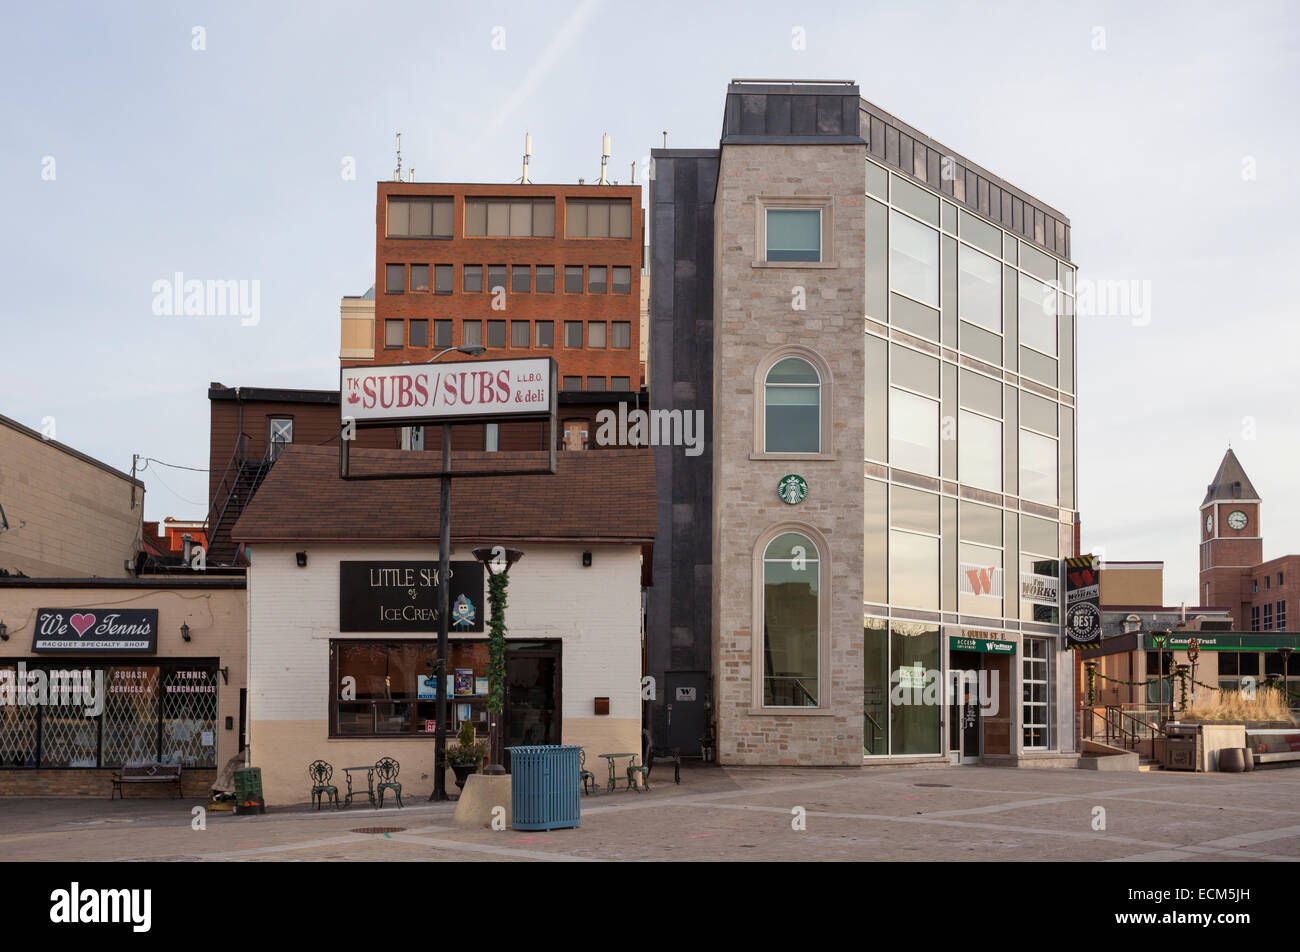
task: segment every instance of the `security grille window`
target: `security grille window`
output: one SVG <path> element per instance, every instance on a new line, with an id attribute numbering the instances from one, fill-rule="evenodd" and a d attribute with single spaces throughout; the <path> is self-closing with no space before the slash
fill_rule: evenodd
<path id="1" fill-rule="evenodd" d="M 462 325 L 462 345 L 482 346 L 482 338 L 482 321 L 464 321 Z"/>
<path id="2" fill-rule="evenodd" d="M 540 348 L 550 348 L 554 346 L 554 321 L 539 321 L 535 323 L 536 342 L 536 346 Z"/>
<path id="3" fill-rule="evenodd" d="M 588 266 L 588 292 L 593 293 L 602 294 L 606 293 L 607 284 L 606 267 L 602 266 Z"/>
<path id="4" fill-rule="evenodd" d="M 816 453 L 821 451 L 821 379 L 815 368 L 805 360 L 795 357 L 787 357 L 774 364 L 765 377 L 764 398 L 764 451 L 771 453 Z"/>
<path id="5" fill-rule="evenodd" d="M 564 274 L 565 281 L 564 292 L 570 294 L 578 294 L 582 293 L 583 287 L 583 270 L 582 266 L 566 266 Z"/>
<path id="6" fill-rule="evenodd" d="M 568 391 L 582 391 L 582 376 L 563 376 L 562 389 Z"/>
<path id="7" fill-rule="evenodd" d="M 939 232 L 896 211 L 891 211 L 889 223 L 889 278 L 891 290 L 934 308 L 938 308 L 940 300 Z"/>
<path id="8" fill-rule="evenodd" d="M 1023 703 L 1023 749 L 1036 750 L 1050 749 L 1052 745 L 1050 707 L 1049 701 L 1051 690 L 1047 640 L 1038 638 L 1025 638 L 1022 667 Z"/>
<path id="9" fill-rule="evenodd" d="M 587 200 L 567 199 L 566 204 L 566 238 L 629 238 L 631 233 L 631 204 L 629 200 Z"/>
<path id="10" fill-rule="evenodd" d="M 611 325 L 611 347 L 626 349 L 631 347 L 630 322 L 613 322 Z"/>
<path id="11" fill-rule="evenodd" d="M 631 268 L 614 266 L 611 270 L 611 289 L 613 293 L 629 294 L 631 290 Z"/>
<path id="12" fill-rule="evenodd" d="M 463 269 L 463 289 L 467 292 L 481 292 L 483 289 L 483 265 L 470 265 L 466 264 Z"/>
<path id="13" fill-rule="evenodd" d="M 607 328 L 605 323 L 601 322 L 591 322 L 587 324 L 588 330 L 588 334 L 587 347 L 595 349 L 603 349 L 606 345 Z"/>
<path id="14" fill-rule="evenodd" d="M 212 664 L 120 665 L 69 660 L 62 666 L 28 663 L 28 672 L 43 671 L 51 690 L 42 704 L 0 705 L 0 767 L 17 768 L 55 767 L 70 768 L 103 768 L 149 762 L 178 763 L 185 767 L 210 768 L 216 767 L 217 673 Z M 88 678 L 91 685 L 102 681 L 103 695 L 93 688 L 102 703 L 102 711 L 87 716 L 84 697 Z M 13 684 L 16 666 L 0 666 L 0 676 Z"/>
<path id="15" fill-rule="evenodd" d="M 530 326 L 528 321 L 511 321 L 511 346 L 517 348 L 526 348 L 529 346 L 530 334 Z"/>
<path id="16" fill-rule="evenodd" d="M 406 273 L 406 268 L 404 264 L 386 264 L 385 293 L 400 294 L 405 291 Z"/>
<path id="17" fill-rule="evenodd" d="M 511 268 L 511 284 L 510 288 L 513 293 L 529 293 L 531 288 L 531 266 L 527 265 L 513 265 Z"/>
<path id="18" fill-rule="evenodd" d="M 465 234 L 470 237 L 554 237 L 554 199 L 467 198 L 465 204 Z"/>
<path id="19" fill-rule="evenodd" d="M 507 286 L 507 269 L 506 265 L 490 265 L 488 268 L 488 288 L 489 292 L 496 294 L 499 288 L 504 290 Z"/>
<path id="20" fill-rule="evenodd" d="M 538 265 L 536 268 L 536 293 L 554 293 L 555 283 L 555 271 L 554 266 L 548 265 Z"/>
<path id="21" fill-rule="evenodd" d="M 430 266 L 426 264 L 412 264 L 410 267 L 410 283 L 412 291 L 429 291 Z"/>
<path id="22" fill-rule="evenodd" d="M 390 319 L 385 321 L 385 347 L 390 348 L 399 348 L 404 345 L 405 329 L 405 322 L 402 320 L 394 320 Z"/>
<path id="23" fill-rule="evenodd" d="M 630 391 L 631 387 L 629 377 L 611 377 L 611 390 L 621 392 L 625 392 Z"/>
<path id="24" fill-rule="evenodd" d="M 1262 631 L 1269 631 L 1273 630 L 1273 607 L 1271 603 L 1265 603 L 1262 607 L 1263 622 Z"/>
<path id="25" fill-rule="evenodd" d="M 504 348 L 506 345 L 506 321 L 488 321 L 487 340 L 486 346 L 490 348 Z"/>
<path id="26" fill-rule="evenodd" d="M 586 379 L 586 387 L 587 391 L 605 391 L 605 377 L 589 376 Z"/>
<path id="27" fill-rule="evenodd" d="M 391 237 L 421 237 L 452 238 L 452 198 L 388 198 L 387 235 Z"/>
<path id="28" fill-rule="evenodd" d="M 288 417 L 271 417 L 268 422 L 268 459 L 276 460 L 284 448 L 293 443 L 293 419 Z"/>
<path id="29" fill-rule="evenodd" d="M 564 336 L 565 334 L 564 346 L 570 348 L 582 348 L 583 326 L 581 321 L 566 321 L 564 324 Z"/>
<path id="30" fill-rule="evenodd" d="M 453 293 L 453 285 L 454 281 L 453 268 L 452 264 L 439 264 L 434 266 L 434 290 L 435 294 L 449 295 Z"/>
<path id="31" fill-rule="evenodd" d="M 436 320 L 434 323 L 434 346 L 440 348 L 452 347 L 452 321 L 448 320 Z"/>
<path id="32" fill-rule="evenodd" d="M 820 262 L 822 257 L 821 242 L 821 208 L 766 208 L 765 212 L 766 262 Z"/>
<path id="33" fill-rule="evenodd" d="M 499 451 L 499 424 L 495 423 L 487 423 L 485 426 L 484 450 L 488 452 L 495 452 Z"/>
<path id="34" fill-rule="evenodd" d="M 415 347 L 428 347 L 428 321 L 424 319 L 414 319 L 410 322 L 409 339 L 410 346 Z"/>
<path id="35" fill-rule="evenodd" d="M 807 536 L 793 532 L 780 534 L 765 548 L 762 558 L 763 584 L 763 613 L 762 702 L 765 707 L 817 707 L 819 702 L 820 559 L 817 547 Z"/>

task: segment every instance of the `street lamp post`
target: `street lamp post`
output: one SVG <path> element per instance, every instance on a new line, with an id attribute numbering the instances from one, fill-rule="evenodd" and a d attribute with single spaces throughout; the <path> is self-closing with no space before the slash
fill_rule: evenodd
<path id="1" fill-rule="evenodd" d="M 472 550 L 474 557 L 483 563 L 489 575 L 490 616 L 489 621 L 489 691 L 488 710 L 489 714 L 490 764 L 484 768 L 484 775 L 505 775 L 501 718 L 504 714 L 505 626 L 506 595 L 509 569 L 523 557 L 523 552 L 518 549 L 497 545 L 478 547 Z"/>
<path id="2" fill-rule="evenodd" d="M 450 505 L 451 425 L 444 422 L 441 426 L 442 462 L 440 477 L 440 523 L 438 590 L 438 646 L 436 676 L 437 685 L 434 787 L 429 799 L 439 801 L 447 800 L 445 780 L 445 757 L 448 695 L 446 679 L 447 657 L 449 649 L 448 631 L 449 597 Z M 432 362 L 453 351 L 470 356 L 481 356 L 487 349 L 479 345 L 463 345 L 444 349 L 432 358 Z"/>

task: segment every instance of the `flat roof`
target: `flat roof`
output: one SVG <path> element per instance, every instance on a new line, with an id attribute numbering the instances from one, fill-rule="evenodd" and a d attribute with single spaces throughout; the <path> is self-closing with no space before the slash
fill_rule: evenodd
<path id="1" fill-rule="evenodd" d="M 52 447 L 81 461 L 134 485 L 143 490 L 146 488 L 143 481 L 56 440 L 47 438 L 37 431 L 1 414 L 0 423 L 41 443 Z"/>

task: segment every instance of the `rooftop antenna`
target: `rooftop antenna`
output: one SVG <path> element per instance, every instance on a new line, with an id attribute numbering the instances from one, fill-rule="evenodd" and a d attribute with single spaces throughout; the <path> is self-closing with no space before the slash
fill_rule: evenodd
<path id="1" fill-rule="evenodd" d="M 636 184 L 635 176 L 636 168 L 636 163 L 635 161 L 631 163 L 631 184 Z"/>
<path id="2" fill-rule="evenodd" d="M 521 182 L 525 185 L 529 184 L 529 162 L 532 151 L 532 138 L 530 133 L 526 132 L 524 148 L 522 177 Z"/>
<path id="3" fill-rule="evenodd" d="M 415 176 L 415 171 L 413 167 L 408 170 L 408 175 L 407 182 L 414 182 Z"/>
<path id="4" fill-rule="evenodd" d="M 667 136 L 668 134 L 666 130 L 662 132 L 664 143 L 664 148 L 667 149 Z"/>
<path id="5" fill-rule="evenodd" d="M 400 146 L 401 134 L 399 131 L 396 135 L 396 168 L 394 174 L 394 181 L 401 182 L 401 155 Z"/>
<path id="6" fill-rule="evenodd" d="M 610 184 L 607 178 L 607 162 L 611 154 L 611 138 L 608 133 L 604 133 L 602 140 L 602 148 L 601 171 L 599 184 L 604 185 Z"/>

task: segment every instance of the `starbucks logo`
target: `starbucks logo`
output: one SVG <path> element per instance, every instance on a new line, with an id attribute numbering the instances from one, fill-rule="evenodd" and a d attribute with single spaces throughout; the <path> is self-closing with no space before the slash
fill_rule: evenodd
<path id="1" fill-rule="evenodd" d="M 803 501 L 807 494 L 808 488 L 807 482 L 800 476 L 796 474 L 788 474 L 781 479 L 778 484 L 778 496 L 784 502 L 791 505 L 795 505 Z"/>

